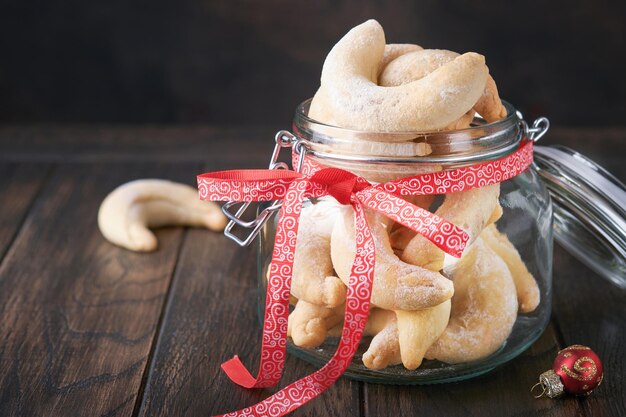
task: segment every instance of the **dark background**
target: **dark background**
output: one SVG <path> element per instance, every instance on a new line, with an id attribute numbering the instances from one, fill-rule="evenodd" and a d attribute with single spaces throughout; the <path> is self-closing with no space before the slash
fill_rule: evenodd
<path id="1" fill-rule="evenodd" d="M 549 116 L 555 125 L 626 126 L 626 0 L 540 1 L 430 0 L 416 1 L 241 1 L 161 0 L 139 1 L 117 0 L 16 0 L 0 2 L 0 123 L 181 123 L 289 126 L 294 106 L 315 92 L 325 54 L 348 29 L 369 18 L 377 18 L 385 28 L 388 42 L 415 42 L 427 47 L 483 53 L 503 96 L 525 112 L 529 118 L 539 114 Z"/>

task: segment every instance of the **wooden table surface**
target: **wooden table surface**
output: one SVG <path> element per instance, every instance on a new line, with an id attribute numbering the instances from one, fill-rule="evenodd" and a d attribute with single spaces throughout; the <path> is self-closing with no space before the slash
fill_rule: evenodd
<path id="1" fill-rule="evenodd" d="M 144 255 L 122 250 L 105 241 L 97 228 L 96 215 L 100 202 L 115 186 L 137 178 L 160 177 L 194 185 L 196 173 L 217 169 L 265 167 L 272 147 L 273 128 L 45 127 L 0 127 L 0 416 L 208 416 L 254 404 L 276 389 L 246 390 L 231 384 L 218 365 L 237 354 L 252 367 L 257 365 L 260 333 L 256 315 L 256 248 L 241 248 L 218 233 L 197 229 L 168 228 L 158 231 L 159 251 Z M 320 397 L 294 412 L 293 416 L 626 416 L 626 293 L 602 279 L 556 245 L 554 259 L 553 320 L 541 338 L 525 353 L 489 374 L 465 382 L 431 386 L 391 386 L 370 384 L 341 379 Z M 576 343 L 592 346 L 605 363 L 605 382 L 589 398 L 533 399 L 528 390 L 549 367 L 559 348 Z M 554 128 L 542 142 L 567 144 L 589 155 L 624 180 L 626 176 L 626 129 Z M 289 356 L 281 386 L 315 370 L 311 365 Z"/>

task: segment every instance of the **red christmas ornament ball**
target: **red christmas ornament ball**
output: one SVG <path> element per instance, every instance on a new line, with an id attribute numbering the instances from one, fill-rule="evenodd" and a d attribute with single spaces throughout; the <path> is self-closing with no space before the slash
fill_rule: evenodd
<path id="1" fill-rule="evenodd" d="M 553 364 L 553 370 L 560 378 L 566 392 L 576 395 L 587 395 L 602 382 L 603 374 L 603 369 L 602 364 L 598 356 L 588 347 L 580 345 L 574 345 L 561 350 L 558 354 Z"/>

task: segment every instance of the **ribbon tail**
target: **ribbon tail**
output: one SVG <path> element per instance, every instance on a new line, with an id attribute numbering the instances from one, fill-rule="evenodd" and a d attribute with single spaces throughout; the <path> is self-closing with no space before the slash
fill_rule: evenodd
<path id="1" fill-rule="evenodd" d="M 375 244 L 364 213 L 363 207 L 358 203 L 352 203 L 355 210 L 356 231 L 356 243 L 357 247 L 355 259 L 351 271 L 346 300 L 345 317 L 339 346 L 329 362 L 317 371 L 291 384 L 259 403 L 248 408 L 214 417 L 256 417 L 267 416 L 278 417 L 286 415 L 321 394 L 341 376 L 352 360 L 361 340 L 369 312 L 371 293 L 374 275 L 375 261 Z"/>
<path id="2" fill-rule="evenodd" d="M 235 383 L 246 388 L 257 388 L 275 386 L 281 378 L 284 367 L 291 281 L 299 220 L 308 180 L 303 178 L 293 181 L 286 193 L 280 213 L 267 287 L 264 323 L 259 371 L 256 378 L 249 372 L 237 356 L 222 364 L 222 368 L 229 378 Z"/>
<path id="3" fill-rule="evenodd" d="M 362 204 L 369 208 L 381 213 L 395 221 L 415 231 L 423 236 L 445 252 L 460 259 L 470 236 L 461 228 L 434 214 L 386 191 L 373 187 L 357 192 L 357 197 Z"/>
<path id="4" fill-rule="evenodd" d="M 257 378 L 253 377 L 250 373 L 245 367 L 237 355 L 236 354 L 233 358 L 223 363 L 221 366 L 222 369 L 232 381 L 243 387 L 248 388 L 253 388 L 257 382 Z"/>

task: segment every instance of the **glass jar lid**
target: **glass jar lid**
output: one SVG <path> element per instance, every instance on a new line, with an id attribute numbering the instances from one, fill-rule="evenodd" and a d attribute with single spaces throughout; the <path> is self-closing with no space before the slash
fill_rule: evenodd
<path id="1" fill-rule="evenodd" d="M 534 164 L 538 173 L 544 181 L 552 197 L 554 213 L 554 229 L 555 237 L 560 244 L 575 257 L 599 274 L 622 288 L 626 288 L 626 186 L 620 181 L 596 163 L 578 152 L 560 145 L 552 146 L 534 146 Z"/>

